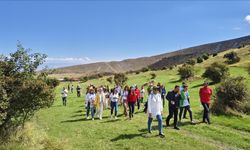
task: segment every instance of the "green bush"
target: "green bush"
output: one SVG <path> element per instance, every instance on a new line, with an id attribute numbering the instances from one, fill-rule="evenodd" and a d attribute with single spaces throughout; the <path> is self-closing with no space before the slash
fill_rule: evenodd
<path id="1" fill-rule="evenodd" d="M 249 100 L 249 92 L 247 88 L 247 85 L 243 82 L 243 78 L 241 77 L 237 77 L 235 78 L 229 78 L 224 81 L 226 82 L 222 82 L 216 89 L 216 94 L 214 103 L 212 106 L 212 111 L 217 114 L 229 114 L 233 112 L 234 111 L 248 113 L 250 111 L 245 109 L 249 107 L 250 98 Z"/>
<path id="2" fill-rule="evenodd" d="M 114 77 L 114 82 L 117 84 L 115 85 L 119 85 L 123 86 L 126 82 L 128 79 L 125 74 L 121 73 L 117 73 L 119 74 L 115 74 Z"/>
<path id="3" fill-rule="evenodd" d="M 4 59 L 0 60 L 0 131 L 2 138 L 0 141 L 7 140 L 10 134 L 16 131 L 17 128 L 24 125 L 25 121 L 29 120 L 34 114 L 39 109 L 51 106 L 53 104 L 55 96 L 54 95 L 54 88 L 58 81 L 52 80 L 48 80 L 46 76 L 41 77 L 36 75 L 36 71 L 39 66 L 45 61 L 46 55 L 36 53 L 34 54 L 29 54 L 27 50 L 22 47 L 20 43 L 19 45 L 18 43 L 16 52 L 5 57 Z"/>
<path id="4" fill-rule="evenodd" d="M 195 59 L 189 59 L 186 63 L 186 64 L 190 65 L 194 66 L 192 65 L 195 65 L 196 62 Z"/>
<path id="5" fill-rule="evenodd" d="M 143 72 L 148 72 L 149 70 L 149 68 L 147 67 L 145 67 L 140 70 Z"/>
<path id="6" fill-rule="evenodd" d="M 151 79 L 155 79 L 156 78 L 156 74 L 154 73 L 149 74 L 151 75 Z"/>
<path id="7" fill-rule="evenodd" d="M 111 85 L 113 81 L 113 78 L 112 77 L 109 77 L 106 79 Z"/>
<path id="8" fill-rule="evenodd" d="M 81 76 L 79 80 L 84 83 L 85 82 L 86 82 L 90 79 L 86 76 L 82 77 Z"/>
<path id="9" fill-rule="evenodd" d="M 210 54 L 206 53 L 202 55 L 202 58 L 205 60 L 209 59 L 209 55 Z"/>
<path id="10" fill-rule="evenodd" d="M 203 62 L 203 58 L 202 57 L 198 57 L 197 59 L 197 63 L 202 63 Z"/>
<path id="11" fill-rule="evenodd" d="M 183 80 L 188 79 L 192 77 L 194 77 L 194 71 L 193 67 L 189 65 L 184 65 L 186 66 L 179 67 L 178 71 L 178 75 L 179 74 L 181 79 Z"/>
<path id="12" fill-rule="evenodd" d="M 240 61 L 240 56 L 239 58 L 236 52 L 231 52 L 226 54 L 225 53 L 224 58 L 228 59 L 227 60 L 226 63 L 231 64 L 232 64 L 236 63 Z"/>
<path id="13" fill-rule="evenodd" d="M 217 63 L 218 62 L 216 62 L 212 64 L 208 67 L 206 69 L 202 76 L 202 77 L 207 78 L 212 80 L 213 82 L 218 83 L 223 79 L 224 79 L 231 74 L 229 74 L 229 69 L 226 65 Z"/>
<path id="14" fill-rule="evenodd" d="M 217 53 L 213 53 L 213 57 L 217 56 L 219 54 Z"/>
<path id="15" fill-rule="evenodd" d="M 46 81 L 47 85 L 48 85 L 53 88 L 57 87 L 58 85 L 59 87 L 60 81 L 55 78 L 47 78 Z"/>

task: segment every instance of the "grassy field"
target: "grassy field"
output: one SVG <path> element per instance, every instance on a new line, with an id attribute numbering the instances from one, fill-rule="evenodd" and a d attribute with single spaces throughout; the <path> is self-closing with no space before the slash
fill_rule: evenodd
<path id="1" fill-rule="evenodd" d="M 188 82 L 190 88 L 191 100 L 191 104 L 195 120 L 198 124 L 194 125 L 190 125 L 188 120 L 182 120 L 181 130 L 177 131 L 170 127 L 166 128 L 165 121 L 168 112 L 167 105 L 164 109 L 164 128 L 165 138 L 158 137 L 157 125 L 157 121 L 153 122 L 153 134 L 147 134 L 147 115 L 141 111 L 136 110 L 135 117 L 130 121 L 122 115 L 122 107 L 119 107 L 118 120 L 110 119 L 110 110 L 105 110 L 103 121 L 97 119 L 94 121 L 85 119 L 84 96 L 77 98 L 75 93 L 69 94 L 67 107 L 62 106 L 60 91 L 63 86 L 67 87 L 67 83 L 62 83 L 56 90 L 56 100 L 54 104 L 51 108 L 40 110 L 27 125 L 31 124 L 36 127 L 34 132 L 45 133 L 47 138 L 54 142 L 46 149 L 134 149 L 178 149 L 207 150 L 222 149 L 226 150 L 237 149 L 250 149 L 250 116 L 242 115 L 242 117 L 226 116 L 211 116 L 212 121 L 212 125 L 200 124 L 202 117 L 202 108 L 199 102 L 198 93 L 200 87 L 204 80 L 200 76 L 204 71 L 204 67 L 216 61 L 223 62 L 222 53 L 215 57 L 212 57 L 204 63 L 195 65 L 196 77 Z M 246 77 L 245 81 L 250 89 L 250 77 L 246 70 L 246 64 L 250 63 L 249 47 L 236 51 L 240 54 L 241 62 L 230 66 L 230 72 L 232 76 L 236 76 L 240 75 Z M 177 74 L 177 68 L 172 70 L 156 71 L 157 76 L 155 81 L 160 82 L 165 84 L 168 91 L 173 89 L 174 85 L 181 83 Z M 128 75 L 129 79 L 127 83 L 141 85 L 150 80 L 150 72 Z M 96 85 L 107 84 L 106 77 L 98 80 L 92 80 L 82 84 L 84 88 L 91 83 Z M 28 142 L 25 148 L 30 149 L 41 149 L 45 147 L 38 148 L 30 146 Z M 17 145 L 15 146 L 8 146 L 9 149 L 22 149 Z M 215 88 L 216 84 L 211 87 Z"/>

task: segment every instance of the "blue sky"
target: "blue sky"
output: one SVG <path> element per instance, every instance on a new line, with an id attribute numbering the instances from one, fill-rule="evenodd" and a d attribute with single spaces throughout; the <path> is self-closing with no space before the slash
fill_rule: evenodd
<path id="1" fill-rule="evenodd" d="M 201 44 L 245 36 L 250 34 L 250 1 L 237 1 L 235 2 L 222 0 L 218 2 L 213 0 L 200 2 L 198 1 L 173 1 L 175 0 L 163 1 L 144 0 L 130 1 L 121 0 L 115 1 L 69 1 L 65 0 L 45 1 L 19 1 L 17 0 L 9 1 L 0 0 L 0 53 L 6 54 L 15 51 L 17 40 L 21 41 L 24 47 L 33 49 L 33 52 L 38 52 L 45 53 L 49 56 L 47 64 L 50 67 L 58 67 L 100 61 L 120 60 L 128 58 L 132 58 L 155 55 Z"/>

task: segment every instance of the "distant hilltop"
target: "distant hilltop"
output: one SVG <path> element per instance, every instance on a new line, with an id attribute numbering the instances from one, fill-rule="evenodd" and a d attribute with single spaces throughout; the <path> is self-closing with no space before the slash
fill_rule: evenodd
<path id="1" fill-rule="evenodd" d="M 238 48 L 246 44 L 250 43 L 250 35 L 242 37 L 213 43 L 211 43 L 197 46 L 183 49 L 176 51 L 153 56 L 149 57 L 143 57 L 132 59 L 128 59 L 120 61 L 102 62 L 92 63 L 66 67 L 56 69 L 55 74 L 73 74 L 71 73 L 80 74 L 83 76 L 87 76 L 97 74 L 104 74 L 122 73 L 126 72 L 139 70 L 143 68 L 148 67 L 151 69 L 160 69 L 164 67 L 168 67 L 186 62 L 188 59 L 193 58 L 200 56 L 205 53 L 211 54 L 221 52 L 229 49 Z"/>

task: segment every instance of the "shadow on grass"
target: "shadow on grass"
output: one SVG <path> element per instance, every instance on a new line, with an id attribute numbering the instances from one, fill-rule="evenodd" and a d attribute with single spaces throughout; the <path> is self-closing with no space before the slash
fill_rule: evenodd
<path id="1" fill-rule="evenodd" d="M 115 138 L 111 139 L 111 142 L 115 142 L 121 140 L 125 140 L 129 139 L 130 140 L 137 137 L 143 137 L 143 133 L 138 133 L 140 134 L 122 134 L 118 136 Z"/>
<path id="2" fill-rule="evenodd" d="M 73 117 L 77 117 L 86 116 L 86 114 L 79 114 L 75 115 L 70 116 L 73 118 Z"/>
<path id="3" fill-rule="evenodd" d="M 176 79 L 178 80 L 171 81 L 168 83 L 178 83 L 182 81 L 181 79 Z"/>
<path id="4" fill-rule="evenodd" d="M 85 118 L 82 118 L 80 119 L 69 120 L 61 121 L 61 123 L 68 123 L 75 122 L 86 121 L 90 121 Z"/>
<path id="5" fill-rule="evenodd" d="M 192 88 L 196 88 L 201 87 L 205 84 L 203 83 L 193 86 L 192 87 Z M 210 82 L 209 85 L 215 85 L 217 83 L 213 82 Z"/>
<path id="6" fill-rule="evenodd" d="M 120 121 L 120 119 L 111 119 L 113 120 L 108 120 L 100 123 L 110 123 Z"/>

